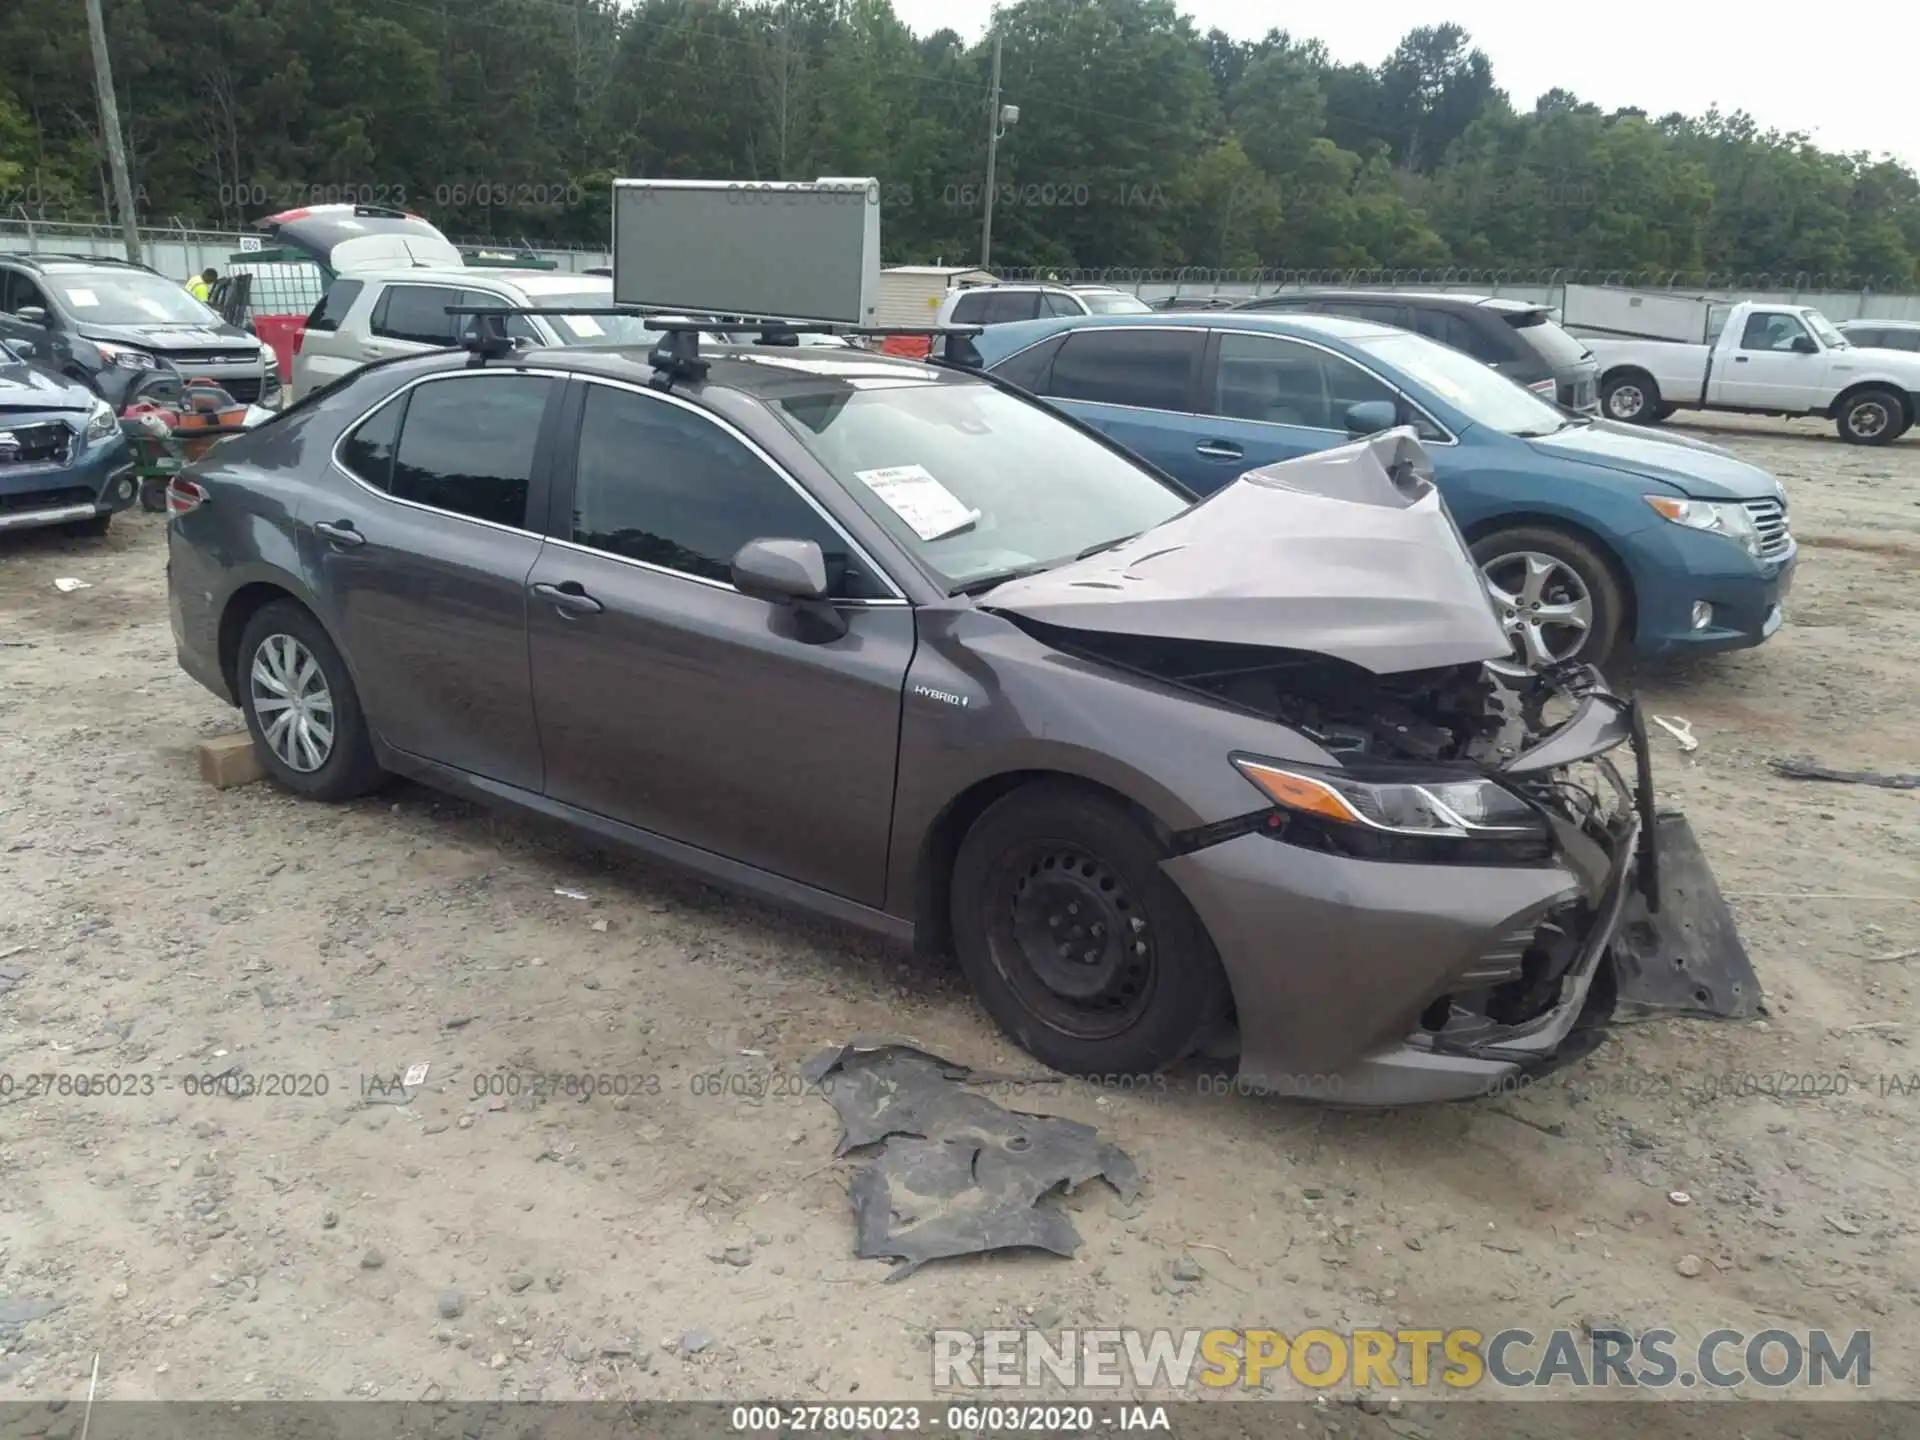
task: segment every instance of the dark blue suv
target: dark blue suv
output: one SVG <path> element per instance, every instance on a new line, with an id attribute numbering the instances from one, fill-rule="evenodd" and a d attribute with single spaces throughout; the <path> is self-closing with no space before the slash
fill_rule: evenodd
<path id="1" fill-rule="evenodd" d="M 47 370 L 17 353 L 6 340 L 0 340 L 0 532 L 59 525 L 74 533 L 105 534 L 113 514 L 133 504 L 138 489 L 133 452 L 113 408 L 83 383 Z"/>

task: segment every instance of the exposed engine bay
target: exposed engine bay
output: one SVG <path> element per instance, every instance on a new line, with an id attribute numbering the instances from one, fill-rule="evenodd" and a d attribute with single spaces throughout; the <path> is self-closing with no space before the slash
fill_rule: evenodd
<path id="1" fill-rule="evenodd" d="M 1342 758 L 1476 763 L 1494 770 L 1513 759 L 1566 717 L 1553 703 L 1577 698 L 1585 671 L 1510 672 L 1480 662 L 1380 676 L 1349 662 L 1311 653 L 1267 647 L 1072 630 L 1022 620 L 1022 626 L 1056 649 L 1189 688 L 1295 729 Z"/>

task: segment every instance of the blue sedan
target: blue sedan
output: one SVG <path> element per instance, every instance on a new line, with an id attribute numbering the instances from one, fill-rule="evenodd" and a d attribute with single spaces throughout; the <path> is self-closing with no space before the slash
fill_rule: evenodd
<path id="1" fill-rule="evenodd" d="M 1073 317 L 990 326 L 975 342 L 985 367 L 1089 423 L 1204 496 L 1246 472 L 1400 424 L 1412 424 L 1432 455 L 1440 490 L 1481 567 L 1519 658 L 1537 665 L 1576 658 L 1599 664 L 1620 646 L 1643 656 L 1757 646 L 1778 629 L 1796 558 L 1783 485 L 1772 475 L 1711 444 L 1571 415 L 1465 354 L 1401 329 L 1335 317 L 1205 313 Z"/>

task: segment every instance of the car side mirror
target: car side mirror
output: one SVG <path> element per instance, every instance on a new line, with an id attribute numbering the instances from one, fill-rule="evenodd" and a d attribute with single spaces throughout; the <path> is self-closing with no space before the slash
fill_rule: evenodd
<path id="1" fill-rule="evenodd" d="M 1397 407 L 1390 401 L 1364 401 L 1348 406 L 1343 417 L 1349 436 L 1361 438 L 1394 428 L 1399 420 Z"/>
<path id="2" fill-rule="evenodd" d="M 825 599 L 828 583 L 824 555 L 817 541 L 793 539 L 755 539 L 742 546 L 731 562 L 731 582 L 742 594 L 772 603 L 785 604 Z"/>
<path id="3" fill-rule="evenodd" d="M 49 327 L 49 314 L 44 308 L 37 306 L 25 306 L 13 312 L 17 319 L 44 329 Z"/>
<path id="4" fill-rule="evenodd" d="M 744 544 L 731 561 L 731 580 L 741 594 L 790 609 L 801 639 L 807 643 L 825 643 L 845 636 L 849 628 L 847 620 L 827 598 L 829 583 L 824 555 L 817 541 L 761 537 Z"/>
<path id="5" fill-rule="evenodd" d="M 1819 352 L 1819 345 L 1810 337 L 1803 334 L 1794 338 L 1791 344 L 1791 349 L 1794 353 L 1805 354 L 1814 354 Z"/>
<path id="6" fill-rule="evenodd" d="M 0 345 L 0 349 L 8 351 L 23 361 L 34 359 L 39 353 L 38 347 L 30 342 L 16 340 Z"/>

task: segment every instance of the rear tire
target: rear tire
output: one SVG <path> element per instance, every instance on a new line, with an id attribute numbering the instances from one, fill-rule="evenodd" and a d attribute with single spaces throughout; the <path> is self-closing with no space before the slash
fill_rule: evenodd
<path id="1" fill-rule="evenodd" d="M 1890 390 L 1870 388 L 1845 398 L 1835 418 L 1837 430 L 1842 440 L 1853 444 L 1872 445 L 1887 444 L 1898 438 L 1907 428 L 1904 406 L 1900 397 Z"/>
<path id="2" fill-rule="evenodd" d="M 308 798 L 331 802 L 356 798 L 377 789 L 387 778 L 374 757 L 369 733 L 352 681 L 343 659 L 316 618 L 298 603 L 284 599 L 264 606 L 247 623 L 239 644 L 235 686 L 254 747 L 269 775 L 282 787 Z"/>
<path id="3" fill-rule="evenodd" d="M 1604 416 L 1617 422 L 1645 425 L 1655 424 L 1671 413 L 1670 407 L 1664 409 L 1657 383 L 1648 373 L 1636 370 L 1624 370 L 1606 377 L 1601 388 L 1601 409 Z"/>
<path id="4" fill-rule="evenodd" d="M 1175 885 L 1161 872 L 1161 850 L 1123 805 L 1070 783 L 1048 782 L 1022 788 L 997 801 L 969 828 L 952 871 L 952 928 L 959 960 L 984 1008 L 1010 1037 L 1044 1064 L 1065 1073 L 1132 1076 L 1159 1071 L 1191 1055 L 1228 1010 L 1229 988 L 1208 933 Z"/>

